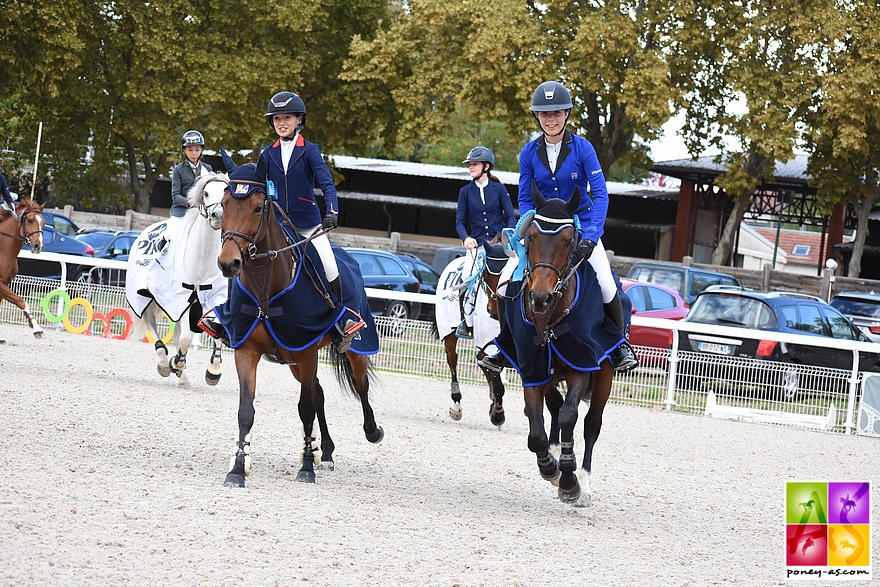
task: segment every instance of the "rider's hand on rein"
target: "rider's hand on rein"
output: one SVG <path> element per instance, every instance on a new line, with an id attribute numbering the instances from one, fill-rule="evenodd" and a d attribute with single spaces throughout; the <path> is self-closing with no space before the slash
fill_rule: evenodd
<path id="1" fill-rule="evenodd" d="M 573 261 L 576 263 L 582 260 L 588 260 L 591 256 L 597 244 L 596 242 L 588 239 L 583 239 L 578 243 L 573 256 Z"/>

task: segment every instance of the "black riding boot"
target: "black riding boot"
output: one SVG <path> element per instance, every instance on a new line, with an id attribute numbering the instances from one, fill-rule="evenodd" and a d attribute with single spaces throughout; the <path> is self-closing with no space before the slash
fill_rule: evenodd
<path id="1" fill-rule="evenodd" d="M 345 317 L 336 323 L 332 334 L 333 346 L 334 350 L 340 354 L 345 353 L 350 347 L 353 338 L 357 331 L 366 326 L 363 320 L 357 321 Z M 340 276 L 329 283 L 332 292 L 336 297 L 338 304 L 343 305 Z"/>
<path id="2" fill-rule="evenodd" d="M 611 356 L 612 360 L 615 365 L 615 370 L 620 373 L 626 373 L 638 367 L 639 363 L 634 352 L 628 341 L 625 341 L 613 351 Z M 618 293 L 614 297 L 609 303 L 604 304 L 604 309 L 606 314 L 615 324 L 622 335 L 626 335 L 626 330 L 623 315 L 622 304 Z"/>

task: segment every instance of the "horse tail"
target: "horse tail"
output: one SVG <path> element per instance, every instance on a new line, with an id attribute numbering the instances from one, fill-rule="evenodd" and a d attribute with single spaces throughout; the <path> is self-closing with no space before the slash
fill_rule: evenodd
<path id="1" fill-rule="evenodd" d="M 360 399 L 360 395 L 355 377 L 354 370 L 350 360 L 346 353 L 338 353 L 331 350 L 330 353 L 331 365 L 336 379 L 340 387 L 346 390 L 355 398 Z M 366 366 L 366 370 L 364 374 L 366 385 L 366 393 L 370 388 L 377 378 L 372 361 L 368 355 L 359 355 L 365 360 Z"/>
<path id="2" fill-rule="evenodd" d="M 144 310 L 141 317 L 134 315 L 132 317 L 133 324 L 128 338 L 132 340 L 139 341 L 143 340 L 144 338 L 151 329 L 150 324 L 155 324 L 161 316 L 162 312 L 154 302 L 150 302 Z M 152 335 L 156 336 L 155 331 Z"/>
<path id="3" fill-rule="evenodd" d="M 438 327 L 436 320 L 431 321 L 431 331 L 435 338 L 435 339 L 440 340 L 439 328 Z"/>

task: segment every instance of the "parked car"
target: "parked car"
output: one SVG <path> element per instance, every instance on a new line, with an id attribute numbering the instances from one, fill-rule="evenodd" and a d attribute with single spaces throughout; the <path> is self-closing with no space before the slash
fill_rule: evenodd
<path id="1" fill-rule="evenodd" d="M 398 252 L 396 255 L 406 267 L 411 274 L 419 280 L 420 286 L 420 293 L 435 295 L 439 281 L 440 275 L 434 268 L 413 254 L 402 252 Z M 435 304 L 422 303 L 421 306 L 421 311 L 418 318 L 422 320 L 433 321 L 435 316 Z"/>
<path id="2" fill-rule="evenodd" d="M 365 287 L 392 291 L 418 293 L 421 287 L 419 280 L 411 274 L 401 259 L 391 252 L 364 248 L 344 247 L 359 264 Z M 381 315 L 401 319 L 417 319 L 421 312 L 421 303 L 413 302 L 375 298 L 368 298 L 371 312 L 375 315 Z"/>
<path id="3" fill-rule="evenodd" d="M 93 247 L 95 257 L 123 261 L 127 261 L 131 247 L 140 235 L 139 231 L 128 230 L 111 232 L 107 231 L 98 231 L 82 233 L 77 236 L 78 240 L 85 242 Z M 92 283 L 107 285 L 125 286 L 126 271 L 122 270 L 92 267 L 87 274 Z"/>
<path id="4" fill-rule="evenodd" d="M 852 351 L 836 349 L 832 340 L 869 341 L 866 335 L 843 315 L 820 298 L 811 295 L 788 292 L 762 292 L 729 288 L 714 288 L 699 295 L 684 322 L 721 325 L 759 330 L 826 337 L 829 341 L 827 345 L 817 346 L 786 343 L 757 338 L 733 337 L 682 332 L 679 339 L 679 350 L 696 352 L 721 357 L 732 357 L 849 370 L 852 366 Z M 801 387 L 800 372 L 794 369 L 778 373 L 778 381 L 769 382 L 781 386 L 787 399 L 792 399 Z M 863 371 L 876 370 L 880 354 L 860 351 L 859 368 Z M 681 374 L 691 376 L 690 383 L 695 384 L 702 372 L 696 362 L 683 360 L 679 363 Z M 758 369 L 736 374 L 735 381 L 749 381 L 758 375 Z"/>
<path id="5" fill-rule="evenodd" d="M 740 283 L 733 276 L 723 273 L 687 266 L 668 264 L 657 262 L 637 262 L 630 269 L 626 277 L 634 280 L 661 285 L 671 288 L 678 292 L 685 302 L 686 306 L 690 307 L 694 302 L 699 294 L 711 285 L 726 285 L 740 287 Z"/>
<path id="6" fill-rule="evenodd" d="M 621 280 L 622 289 L 631 298 L 634 316 L 680 320 L 687 316 L 688 310 L 681 296 L 674 290 L 665 286 L 641 282 L 625 278 Z M 670 330 L 642 326 L 632 324 L 629 343 L 637 346 L 652 347 L 668 349 L 669 343 Z"/>
<path id="7" fill-rule="evenodd" d="M 46 224 L 43 229 L 44 252 L 48 252 L 84 256 L 94 256 L 94 248 L 90 245 L 81 241 L 74 237 L 79 228 L 72 220 L 60 213 L 52 211 L 44 211 L 42 214 Z M 36 259 L 28 259 L 18 258 L 19 275 L 61 279 L 61 266 L 59 262 Z M 89 266 L 74 265 L 68 264 L 66 278 L 69 282 L 79 280 L 90 270 Z"/>
<path id="8" fill-rule="evenodd" d="M 830 305 L 846 316 L 870 338 L 873 342 L 880 343 L 880 294 L 873 292 L 846 291 L 838 294 L 830 301 Z"/>

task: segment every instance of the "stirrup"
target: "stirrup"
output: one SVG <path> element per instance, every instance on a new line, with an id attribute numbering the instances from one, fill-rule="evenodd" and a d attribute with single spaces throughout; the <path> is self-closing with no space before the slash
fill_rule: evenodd
<path id="1" fill-rule="evenodd" d="M 620 374 L 631 372 L 639 366 L 639 362 L 631 346 L 628 342 L 624 342 L 612 352 L 612 358 L 615 364 L 615 371 Z"/>
<path id="2" fill-rule="evenodd" d="M 333 334 L 333 343 L 334 349 L 338 354 L 342 354 L 349 350 L 352 340 L 357 332 L 366 327 L 366 323 L 359 315 L 355 314 L 359 320 L 347 319 L 341 326 L 340 322 L 335 323 L 335 331 Z"/>
<path id="3" fill-rule="evenodd" d="M 227 333 L 225 329 L 216 317 L 213 310 L 209 310 L 198 320 L 197 324 L 199 328 L 214 339 L 220 340 L 224 344 L 229 347 L 231 347 Z"/>
<path id="4" fill-rule="evenodd" d="M 462 320 L 455 330 L 455 335 L 459 338 L 468 340 L 473 339 L 473 328 L 467 325 L 466 320 Z"/>
<path id="5" fill-rule="evenodd" d="M 513 366 L 504 354 L 500 351 L 493 355 L 486 355 L 481 359 L 477 359 L 477 364 L 481 367 L 497 373 L 503 372 L 504 368 L 513 367 Z"/>

